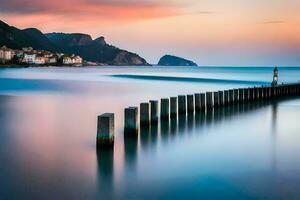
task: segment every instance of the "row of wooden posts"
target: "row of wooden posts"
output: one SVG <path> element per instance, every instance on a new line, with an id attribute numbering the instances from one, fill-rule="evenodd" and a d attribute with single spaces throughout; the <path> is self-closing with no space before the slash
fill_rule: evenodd
<path id="1" fill-rule="evenodd" d="M 208 112 L 219 107 L 234 105 L 240 103 L 246 103 L 259 100 L 272 99 L 300 95 L 300 84 L 283 84 L 278 86 L 267 86 L 248 88 L 233 89 L 222 91 L 209 92 L 186 95 L 179 95 L 178 97 L 162 98 L 160 101 L 160 120 L 168 120 L 171 118 L 177 119 L 178 116 L 190 114 L 197 112 Z M 137 136 L 139 127 L 148 126 L 158 123 L 159 117 L 159 101 L 154 100 L 140 104 L 140 108 L 136 107 L 131 107 L 125 108 L 124 115 L 124 134 L 127 136 Z M 99 116 L 98 115 L 97 137 L 97 146 L 102 147 L 112 147 L 114 143 L 115 132 L 114 113 L 106 113 Z"/>

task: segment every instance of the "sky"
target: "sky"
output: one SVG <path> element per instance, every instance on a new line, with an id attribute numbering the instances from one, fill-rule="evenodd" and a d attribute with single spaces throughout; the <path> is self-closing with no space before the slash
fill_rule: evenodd
<path id="1" fill-rule="evenodd" d="M 114 45 L 136 53 L 143 57 L 150 63 L 156 64 L 160 57 L 166 54 L 177 55 L 194 61 L 203 66 L 217 65 L 226 66 L 300 66 L 300 0 L 294 0 L 176 0 L 46 0 L 0 0 L 0 19 L 11 25 L 21 28 L 36 27 L 45 33 L 50 32 L 87 33 L 94 38 L 104 36 L 107 42 Z"/>

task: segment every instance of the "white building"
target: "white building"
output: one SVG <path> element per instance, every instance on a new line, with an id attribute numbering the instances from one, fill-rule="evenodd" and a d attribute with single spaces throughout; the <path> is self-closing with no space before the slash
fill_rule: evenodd
<path id="1" fill-rule="evenodd" d="M 8 48 L 5 46 L 4 46 L 0 48 L 0 62 L 3 62 L 4 63 L 9 61 L 13 59 L 14 55 L 15 55 L 13 50 Z"/>
<path id="2" fill-rule="evenodd" d="M 24 53 L 24 56 L 22 60 L 23 63 L 34 64 L 35 63 L 36 55 L 37 54 L 28 53 Z"/>
<path id="3" fill-rule="evenodd" d="M 75 65 L 82 64 L 82 58 L 79 56 L 71 55 L 73 56 L 63 56 L 63 64 L 68 65 Z"/>

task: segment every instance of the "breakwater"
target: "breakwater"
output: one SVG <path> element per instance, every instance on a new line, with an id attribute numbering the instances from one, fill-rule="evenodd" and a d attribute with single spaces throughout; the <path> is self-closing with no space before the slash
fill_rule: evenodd
<path id="1" fill-rule="evenodd" d="M 202 113 L 208 115 L 218 109 L 241 104 L 248 104 L 259 101 L 275 100 L 300 95 L 300 83 L 294 84 L 284 84 L 276 86 L 266 86 L 246 88 L 239 88 L 220 91 L 209 91 L 192 94 L 180 95 L 168 98 L 162 98 L 160 101 L 156 100 L 151 100 L 148 102 L 143 102 L 138 106 L 131 106 L 124 109 L 124 133 L 126 137 L 135 137 L 145 128 L 153 126 L 157 126 L 159 119 L 163 125 L 171 121 L 178 120 L 184 116 L 190 116 L 196 113 Z M 115 134 L 114 125 L 114 113 L 106 113 L 98 116 L 97 143 L 97 147 L 113 147 Z"/>

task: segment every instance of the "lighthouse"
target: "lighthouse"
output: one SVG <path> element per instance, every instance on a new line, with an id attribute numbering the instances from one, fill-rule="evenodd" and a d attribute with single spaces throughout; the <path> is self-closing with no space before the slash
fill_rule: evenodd
<path id="1" fill-rule="evenodd" d="M 272 86 L 277 86 L 278 82 L 278 69 L 279 68 L 275 67 L 273 73 L 273 77 Z"/>

